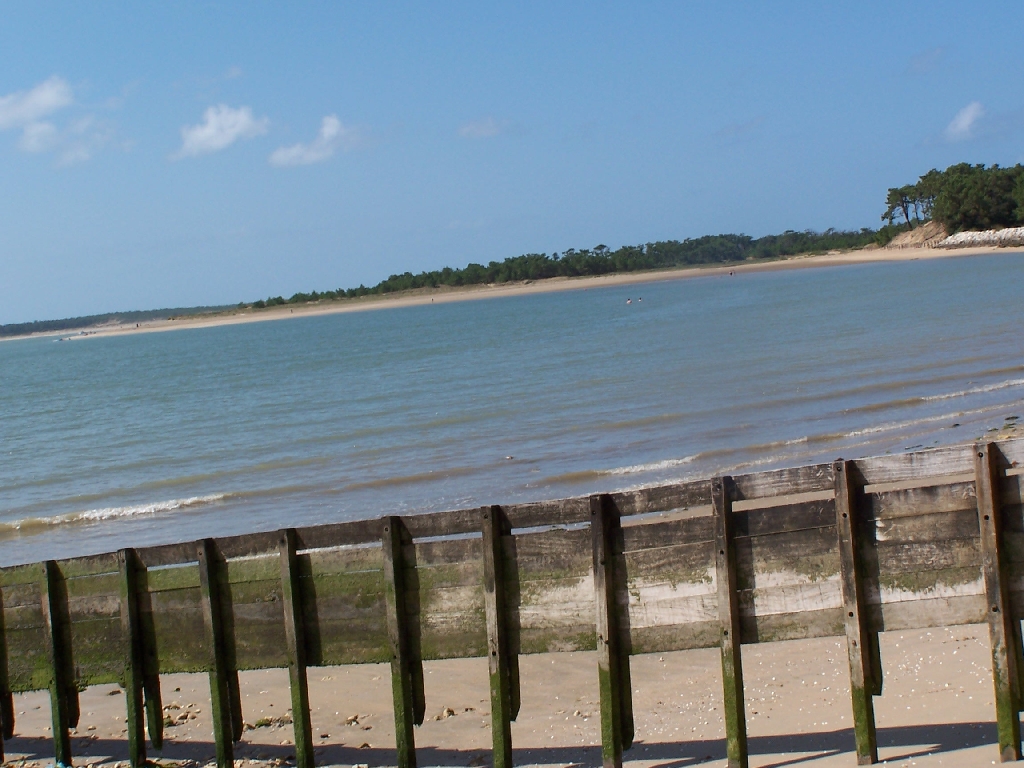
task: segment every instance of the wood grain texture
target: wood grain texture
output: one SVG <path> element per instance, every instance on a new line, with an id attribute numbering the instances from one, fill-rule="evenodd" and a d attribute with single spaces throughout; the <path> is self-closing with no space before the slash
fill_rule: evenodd
<path id="1" fill-rule="evenodd" d="M 858 764 L 875 764 L 878 758 L 873 698 L 876 688 L 880 694 L 881 668 L 875 666 L 872 645 L 877 649 L 877 634 L 869 631 L 863 582 L 863 566 L 860 561 L 857 537 L 861 528 L 859 521 L 861 491 L 851 463 L 839 460 L 835 464 L 835 514 L 841 569 L 842 596 L 849 665 L 852 706 Z"/>
<path id="2" fill-rule="evenodd" d="M 601 713 L 602 751 L 604 768 L 622 768 L 622 751 L 631 748 L 634 732 L 628 646 L 623 643 L 623 612 L 620 608 L 619 594 L 624 592 L 624 578 L 621 554 L 615 545 L 620 538 L 620 517 L 612 498 L 607 495 L 590 497 L 593 583 L 595 606 L 598 661 L 598 677 Z"/>
<path id="3" fill-rule="evenodd" d="M 732 505 L 732 478 L 720 477 L 712 480 L 712 499 L 715 523 L 716 576 L 719 618 L 721 629 L 721 650 L 727 756 L 730 768 L 747 768 L 748 754 L 741 646 L 741 625 Z"/>
<path id="4" fill-rule="evenodd" d="M 981 569 L 985 592 L 992 657 L 992 667 L 995 691 L 996 716 L 1000 755 L 1002 762 L 1019 760 L 1021 756 L 1021 736 L 1019 714 L 1021 707 L 1021 690 L 1018 667 L 1021 654 L 1020 622 L 1014 620 L 1010 603 L 1007 566 L 1002 555 L 1001 528 L 1001 501 L 998 496 L 1000 474 L 1004 472 L 1003 457 L 992 443 L 975 445 L 974 460 L 977 496 L 977 518 L 981 533 Z"/>

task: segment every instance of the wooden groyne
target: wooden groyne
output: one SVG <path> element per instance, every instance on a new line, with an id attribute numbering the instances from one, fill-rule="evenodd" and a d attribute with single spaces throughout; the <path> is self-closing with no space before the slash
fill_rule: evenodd
<path id="1" fill-rule="evenodd" d="M 218 765 L 229 768 L 243 727 L 237 671 L 266 668 L 289 669 L 297 766 L 313 767 L 306 667 L 387 661 L 391 663 L 398 764 L 415 766 L 415 729 L 425 712 L 422 661 L 473 656 L 489 658 L 494 766 L 512 767 L 511 723 L 519 710 L 518 658 L 521 654 L 597 649 L 604 765 L 618 767 L 633 738 L 630 655 L 716 646 L 721 648 L 727 752 L 731 766 L 747 765 L 742 650 L 744 644 L 827 636 L 847 637 L 856 753 L 861 764 L 877 761 L 873 700 L 883 685 L 878 632 L 987 623 L 991 638 L 999 755 L 1004 761 L 1021 758 L 1019 714 L 1024 688 L 1020 625 L 1024 604 L 1024 440 L 1011 440 L 696 481 L 582 498 L 341 523 L 138 549 L 0 569 L 0 732 L 6 741 L 15 731 L 12 692 L 49 689 L 56 762 L 71 766 L 70 730 L 78 723 L 78 692 L 90 684 L 119 683 L 125 688 L 130 762 L 145 765 L 147 739 L 159 751 L 164 728 L 158 675 L 179 672 L 209 673 Z"/>

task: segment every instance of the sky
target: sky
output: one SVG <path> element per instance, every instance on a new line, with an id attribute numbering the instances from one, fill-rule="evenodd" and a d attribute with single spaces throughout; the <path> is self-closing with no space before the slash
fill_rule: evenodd
<path id="1" fill-rule="evenodd" d="M 389 275 L 604 244 L 611 247 L 729 232 L 759 236 L 784 230 L 878 227 L 887 189 L 957 162 L 1009 165 L 1024 161 L 1024 63 L 1019 44 L 1024 20 L 1017 3 L 512 3 L 79 3 L 5 2 L 0 25 L 0 324 L 136 309 L 226 304 L 294 293 L 374 284 Z"/>

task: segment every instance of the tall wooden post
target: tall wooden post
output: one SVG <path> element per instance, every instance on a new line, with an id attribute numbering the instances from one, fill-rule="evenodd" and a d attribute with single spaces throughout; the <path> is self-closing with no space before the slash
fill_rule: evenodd
<path id="1" fill-rule="evenodd" d="M 10 740 L 14 734 L 15 714 L 12 693 L 10 689 L 6 631 L 4 615 L 2 590 L 0 593 L 0 737 L 3 741 Z M 4 761 L 4 753 L 2 747 L 2 741 L 0 741 L 0 762 Z"/>
<path id="2" fill-rule="evenodd" d="M 513 768 L 510 724 L 515 719 L 518 709 L 518 657 L 511 651 L 506 606 L 506 582 L 502 537 L 510 534 L 510 528 L 500 506 L 488 506 L 481 509 L 485 608 L 487 628 L 493 752 L 493 768 Z"/>
<path id="3" fill-rule="evenodd" d="M 621 768 L 623 751 L 632 745 L 634 730 L 628 650 L 623 647 L 617 594 L 619 581 L 616 546 L 620 525 L 618 511 L 609 495 L 590 496 L 591 523 L 594 576 L 599 683 L 601 706 L 602 745 L 603 763 L 605 768 Z"/>
<path id="4" fill-rule="evenodd" d="M 873 670 L 872 639 L 873 633 L 869 631 L 859 553 L 859 496 L 858 487 L 851 477 L 852 470 L 850 462 L 838 460 L 834 463 L 835 508 L 840 559 L 845 624 L 850 670 L 852 703 L 858 764 L 873 764 L 878 761 L 876 731 L 873 706 L 874 679 L 880 678 L 880 670 Z"/>
<path id="5" fill-rule="evenodd" d="M 42 609 L 48 654 L 51 670 L 50 693 L 53 737 L 55 748 L 55 761 L 58 766 L 70 767 L 72 763 L 70 732 L 77 724 L 79 713 L 78 694 L 73 677 L 73 665 L 70 641 L 70 632 L 65 585 L 57 561 L 50 560 L 43 563 L 42 600 Z"/>
<path id="6" fill-rule="evenodd" d="M 125 694 L 129 748 L 129 757 L 132 768 L 140 768 L 146 764 L 144 695 L 144 662 L 143 639 L 140 626 L 138 604 L 138 572 L 141 566 L 133 549 L 118 550 L 118 561 L 120 580 L 121 623 L 124 645 L 123 651 L 124 657 L 123 680 Z"/>
<path id="7" fill-rule="evenodd" d="M 1020 624 L 1013 618 L 1009 597 L 1009 576 L 1006 559 L 1002 549 L 1002 525 L 1000 483 L 1002 475 L 1001 457 L 995 444 L 987 443 L 976 446 L 975 457 L 976 492 L 982 550 L 982 573 L 988 608 L 987 615 L 990 634 L 1000 759 L 1004 762 L 1021 759 L 1021 735 L 1019 717 L 1021 698 L 1018 670 L 1021 653 Z"/>
<path id="8" fill-rule="evenodd" d="M 295 529 L 287 529 L 282 532 L 279 546 L 283 601 L 284 618 L 288 656 L 293 723 L 297 768 L 314 768 L 314 752 L 308 691 L 305 636 Z"/>
<path id="9" fill-rule="evenodd" d="M 220 556 L 213 538 L 198 542 L 198 557 L 202 605 L 208 650 L 208 669 L 211 693 L 212 715 L 218 768 L 233 768 L 234 719 L 231 692 L 231 678 L 237 679 L 237 675 L 231 668 L 229 663 L 222 591 Z"/>
<path id="10" fill-rule="evenodd" d="M 715 521 L 716 550 L 716 574 L 719 616 L 721 625 L 721 646 L 727 755 L 729 768 L 748 768 L 748 756 L 741 649 L 741 630 L 732 510 L 732 477 L 717 477 L 712 480 L 712 498 Z"/>
<path id="11" fill-rule="evenodd" d="M 423 694 L 423 677 L 421 661 L 413 654 L 406 597 L 407 589 L 402 545 L 411 540 L 400 517 L 387 515 L 383 520 L 382 539 L 388 634 L 392 652 L 391 665 L 398 768 L 415 768 L 416 764 L 414 726 L 422 723 L 425 710 Z"/>

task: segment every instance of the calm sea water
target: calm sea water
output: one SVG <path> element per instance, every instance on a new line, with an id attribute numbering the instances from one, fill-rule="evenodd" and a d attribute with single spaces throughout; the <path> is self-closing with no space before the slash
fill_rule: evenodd
<path id="1" fill-rule="evenodd" d="M 1024 315 L 1017 287 L 1024 282 L 1024 253 L 726 276 L 310 318 L 267 323 L 66 342 L 38 338 L 0 344 L 0 563 L 24 562 L 157 543 L 375 516 L 567 496 L 661 482 L 971 440 L 1024 411 Z"/>

